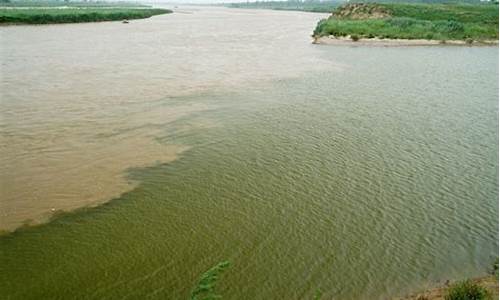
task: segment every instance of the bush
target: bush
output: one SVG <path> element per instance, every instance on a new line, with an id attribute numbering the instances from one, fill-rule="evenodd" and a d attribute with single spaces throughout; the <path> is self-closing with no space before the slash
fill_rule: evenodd
<path id="1" fill-rule="evenodd" d="M 327 20 L 325 19 L 323 19 L 318 22 L 316 27 L 313 32 L 313 36 L 318 36 L 323 33 L 324 33 L 325 26 L 327 25 Z"/>
<path id="2" fill-rule="evenodd" d="M 496 258 L 496 259 L 493 264 L 491 270 L 488 272 L 492 275 L 496 276 L 498 281 L 499 273 L 499 258 Z"/>
<path id="3" fill-rule="evenodd" d="M 465 280 L 467 281 L 462 281 L 455 284 L 450 287 L 444 300 L 487 300 L 492 299 L 491 294 L 483 287 L 469 280 Z"/>
<path id="4" fill-rule="evenodd" d="M 440 32 L 445 32 L 449 33 L 454 32 L 463 32 L 464 30 L 464 24 L 456 21 L 450 20 L 446 21 L 436 21 L 433 25 L 433 29 Z"/>
<path id="5" fill-rule="evenodd" d="M 359 40 L 359 36 L 355 34 L 354 34 L 350 36 L 353 41 L 355 42 Z"/>
<path id="6" fill-rule="evenodd" d="M 418 20 L 412 18 L 402 17 L 395 17 L 397 18 L 392 18 L 387 22 L 392 26 L 394 26 L 402 28 L 406 28 L 414 25 L 418 23 Z"/>

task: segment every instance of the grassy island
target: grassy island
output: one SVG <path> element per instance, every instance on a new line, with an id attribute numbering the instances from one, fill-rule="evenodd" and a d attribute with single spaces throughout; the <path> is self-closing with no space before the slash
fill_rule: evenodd
<path id="1" fill-rule="evenodd" d="M 498 31 L 499 17 L 497 4 L 420 4 L 398 3 L 351 3 L 336 8 L 328 19 L 321 20 L 317 25 L 313 33 L 314 38 L 326 36 L 343 37 L 349 36 L 355 41 L 361 38 L 413 39 L 438 40 L 442 41 L 451 40 L 461 40 L 469 42 L 475 41 L 498 40 Z"/>
<path id="2" fill-rule="evenodd" d="M 147 18 L 157 15 L 170 13 L 173 11 L 166 9 L 159 9 L 133 3 L 91 2 L 76 2 L 42 1 L 20 1 L 18 2 L 8 2 L 0 4 L 0 25 L 19 24 L 41 24 L 70 23 L 91 22 L 139 19 Z"/>

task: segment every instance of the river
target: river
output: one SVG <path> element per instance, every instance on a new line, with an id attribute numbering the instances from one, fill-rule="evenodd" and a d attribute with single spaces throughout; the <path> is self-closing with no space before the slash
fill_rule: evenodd
<path id="1" fill-rule="evenodd" d="M 173 14 L 125 23 L 117 22 L 58 25 L 1 27 L 0 204 L 0 228 L 6 232 L 0 239 L 0 293 L 14 299 L 61 298 L 70 293 L 76 298 L 141 298 L 186 299 L 200 274 L 220 261 L 230 260 L 231 266 L 221 278 L 220 291 L 228 299 L 311 299 L 319 288 L 327 299 L 386 299 L 446 280 L 482 275 L 493 262 L 498 250 L 498 47 L 402 47 L 324 46 L 311 44 L 311 31 L 324 14 L 201 7 L 181 7 Z"/>

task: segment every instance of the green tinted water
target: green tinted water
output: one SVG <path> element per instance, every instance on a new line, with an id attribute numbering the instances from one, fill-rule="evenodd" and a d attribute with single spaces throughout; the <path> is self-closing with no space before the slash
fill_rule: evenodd
<path id="1" fill-rule="evenodd" d="M 177 161 L 148 168 L 131 169 L 128 176 L 140 182 L 137 188 L 104 205 L 61 216 L 47 224 L 17 231 L 0 239 L 0 294 L 13 299 L 87 298 L 94 299 L 186 299 L 199 274 L 220 261 L 229 260 L 233 266 L 221 277 L 220 290 L 226 299 L 311 299 L 319 287 L 327 299 L 375 299 L 404 294 L 436 281 L 484 274 L 498 251 L 498 235 L 498 48 L 352 48 L 322 47 L 321 56 L 343 63 L 341 70 L 308 73 L 297 79 L 274 80 L 234 91 L 163 99 L 162 104 L 171 106 L 204 103 L 211 105 L 214 109 L 192 114 L 164 127 L 156 139 L 192 146 Z M 196 128 L 207 121 L 215 126 Z"/>

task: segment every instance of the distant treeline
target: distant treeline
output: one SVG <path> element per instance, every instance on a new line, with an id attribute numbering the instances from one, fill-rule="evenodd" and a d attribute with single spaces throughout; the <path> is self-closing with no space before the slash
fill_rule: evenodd
<path id="1" fill-rule="evenodd" d="M 330 0 L 324 1 L 318 1 L 314 0 L 315 1 L 263 1 L 240 3 L 231 3 L 226 6 L 236 8 L 263 9 L 286 10 L 293 10 L 315 12 L 331 12 L 335 8 L 340 5 L 344 3 L 344 1 L 334 1 Z"/>
<path id="2" fill-rule="evenodd" d="M 225 5 L 234 8 L 263 9 L 286 10 L 293 10 L 313 12 L 332 12 L 337 7 L 343 4 L 347 3 L 347 1 L 337 0 L 326 0 L 322 1 L 318 0 L 307 0 L 303 1 L 295 0 L 290 0 L 286 1 L 259 1 L 240 3 L 230 3 Z M 348 3 L 422 3 L 430 4 L 435 3 L 470 3 L 472 4 L 485 3 L 479 0 L 353 0 Z M 493 0 L 490 2 L 498 2 L 498 0 Z"/>

